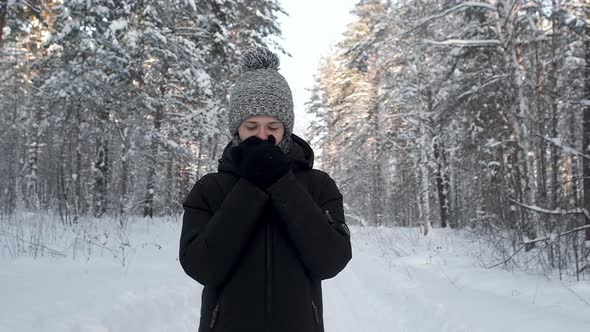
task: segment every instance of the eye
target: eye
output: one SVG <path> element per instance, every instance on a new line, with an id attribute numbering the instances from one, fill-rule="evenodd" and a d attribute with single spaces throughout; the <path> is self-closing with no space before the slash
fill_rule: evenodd
<path id="1" fill-rule="evenodd" d="M 254 126 L 246 126 L 245 125 L 246 129 L 250 130 L 254 130 L 258 127 Z"/>
<path id="2" fill-rule="evenodd" d="M 272 131 L 276 131 L 280 129 L 280 127 L 269 127 L 268 129 Z"/>

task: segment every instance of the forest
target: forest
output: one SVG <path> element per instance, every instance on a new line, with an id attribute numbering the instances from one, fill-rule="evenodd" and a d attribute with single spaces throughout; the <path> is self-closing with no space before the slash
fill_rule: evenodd
<path id="1" fill-rule="evenodd" d="M 319 167 L 332 174 L 344 195 L 347 221 L 351 225 L 394 227 L 420 227 L 425 235 L 444 227 L 469 231 L 493 244 L 507 269 L 516 266 L 516 253 L 533 253 L 531 267 L 581 278 L 590 274 L 590 3 L 586 0 L 490 0 L 472 1 L 440 0 L 360 0 L 352 11 L 355 17 L 330 55 L 323 58 L 305 110 L 314 120 L 308 129 Z M 228 91 L 238 75 L 237 61 L 242 53 L 252 45 L 263 45 L 284 54 L 278 17 L 287 14 L 278 0 L 0 0 L 0 223 L 22 212 L 53 213 L 64 226 L 85 222 L 86 218 L 114 217 L 123 225 L 130 216 L 174 216 L 182 213 L 182 202 L 196 180 L 217 168 L 217 161 L 229 137 L 225 130 Z"/>

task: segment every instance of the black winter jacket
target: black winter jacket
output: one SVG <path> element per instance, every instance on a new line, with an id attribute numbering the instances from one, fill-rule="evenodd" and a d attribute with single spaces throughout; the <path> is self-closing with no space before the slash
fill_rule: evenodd
<path id="1" fill-rule="evenodd" d="M 324 172 L 313 169 L 313 152 L 307 143 L 293 134 L 293 144 L 288 155 L 292 167 L 288 173 L 264 191 L 236 175 L 231 159 L 231 142 L 225 149 L 217 172 L 202 177 L 194 186 L 183 205 L 184 211 L 179 260 L 186 273 L 204 286 L 202 297 L 199 331 L 242 332 L 324 332 L 321 280 L 333 277 L 343 269 L 351 258 L 350 234 L 344 222 L 342 197 L 334 181 Z"/>

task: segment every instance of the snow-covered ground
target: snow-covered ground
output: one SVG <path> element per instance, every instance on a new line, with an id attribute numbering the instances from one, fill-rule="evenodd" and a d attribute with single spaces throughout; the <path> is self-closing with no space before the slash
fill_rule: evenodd
<path id="1" fill-rule="evenodd" d="M 367 332 L 516 331 L 520 332 L 563 331 L 590 331 L 590 282 L 565 282 L 525 273 L 509 272 L 499 269 L 484 270 L 475 255 L 479 244 L 451 231 L 437 229 L 427 238 L 421 237 L 418 229 L 393 229 L 362 227 L 351 227 L 353 239 L 353 259 L 345 270 L 335 278 L 324 282 L 325 318 L 327 332 Z M 73 234 L 56 229 L 51 232 L 57 234 L 43 244 L 66 255 L 51 257 L 46 248 L 40 251 L 44 256 L 35 259 L 21 255 L 15 258 L 15 253 L 31 239 L 30 234 L 18 243 L 9 231 L 0 234 L 0 332 L 76 332 L 195 331 L 198 320 L 201 287 L 184 274 L 177 259 L 180 224 L 172 222 L 133 222 L 126 237 L 116 236 L 114 221 L 87 231 Z"/>

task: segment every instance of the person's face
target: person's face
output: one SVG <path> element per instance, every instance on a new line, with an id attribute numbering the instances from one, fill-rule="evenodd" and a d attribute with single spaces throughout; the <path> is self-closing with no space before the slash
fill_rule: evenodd
<path id="1" fill-rule="evenodd" d="M 276 145 L 282 141 L 285 131 L 283 124 L 275 118 L 268 116 L 255 116 L 247 119 L 241 123 L 238 129 L 239 137 L 242 141 L 252 136 L 256 136 L 263 140 L 268 140 L 268 136 L 273 135 L 276 140 Z"/>

